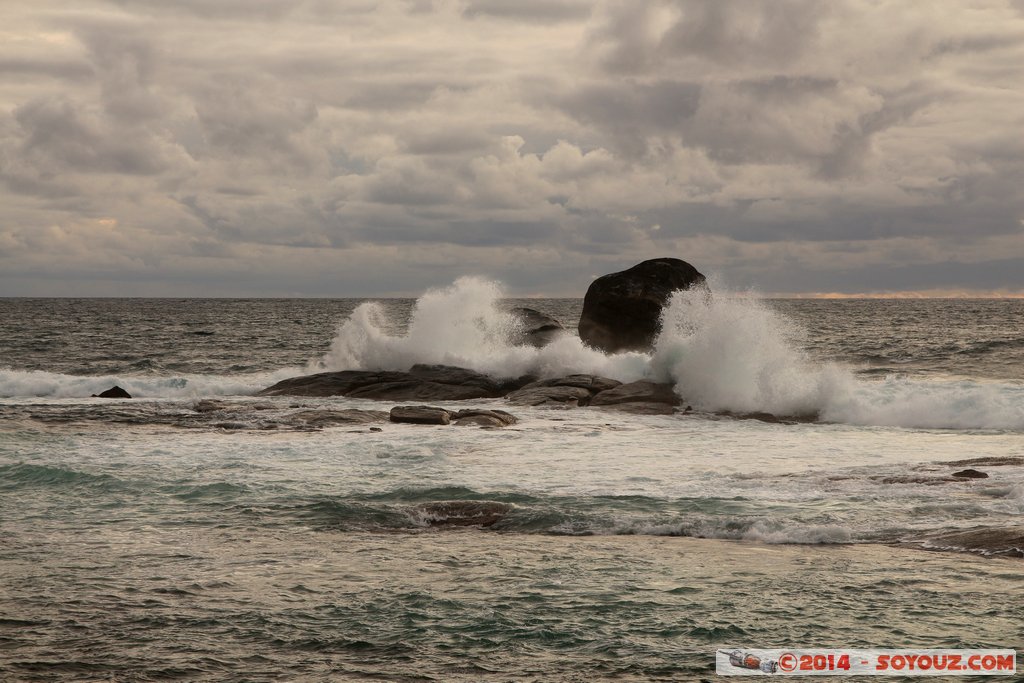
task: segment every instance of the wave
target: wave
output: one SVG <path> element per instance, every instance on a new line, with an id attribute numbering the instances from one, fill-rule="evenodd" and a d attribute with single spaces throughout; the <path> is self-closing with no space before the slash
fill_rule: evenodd
<path id="1" fill-rule="evenodd" d="M 650 353 L 633 352 L 606 354 L 584 345 L 577 335 L 567 331 L 542 349 L 513 341 L 521 337 L 518 318 L 503 308 L 501 286 L 485 279 L 467 276 L 445 288 L 428 291 L 416 302 L 406 331 L 398 334 L 383 305 L 364 302 L 340 325 L 327 353 L 306 366 L 259 373 L 224 375 L 183 374 L 171 375 L 137 374 L 86 376 L 0 368 L 0 397 L 81 398 L 96 394 L 116 384 L 138 397 L 192 398 L 223 395 L 250 395 L 280 380 L 305 373 L 336 370 L 405 370 L 417 363 L 455 365 L 502 378 L 531 374 L 551 378 L 576 373 L 601 375 L 625 382 L 644 379 L 671 383 L 685 404 L 704 412 L 767 413 L 779 416 L 814 416 L 823 421 L 854 425 L 938 429 L 1024 430 L 1024 382 L 991 382 L 866 375 L 841 364 L 814 361 L 802 349 L 803 329 L 751 293 L 735 293 L 715 284 L 711 296 L 705 290 L 676 292 L 662 313 L 662 329 Z"/>
<path id="2" fill-rule="evenodd" d="M 767 413 L 782 416 L 818 416 L 821 420 L 855 425 L 939 429 L 995 429 L 1024 430 L 1024 383 L 919 380 L 890 376 L 878 379 L 860 377 L 848 366 L 813 361 L 800 348 L 801 329 L 790 319 L 765 305 L 755 294 L 723 291 L 709 297 L 703 290 L 676 292 L 662 313 L 662 328 L 651 353 L 605 354 L 584 345 L 576 335 L 566 333 L 544 348 L 513 344 L 516 319 L 500 307 L 501 287 L 493 282 L 473 277 L 459 279 L 448 288 L 429 291 L 418 300 L 406 335 L 391 335 L 382 306 L 364 303 L 340 327 L 328 353 L 308 366 L 307 371 L 354 369 L 404 370 L 416 363 L 440 363 L 470 368 L 497 377 L 516 377 L 527 373 L 549 378 L 578 372 L 601 375 L 625 382 L 643 379 L 672 383 L 682 399 L 696 409 L 710 412 Z"/>
<path id="3" fill-rule="evenodd" d="M 115 374 L 91 376 L 7 369 L 0 369 L 0 398 L 27 397 L 52 398 L 86 398 L 117 385 L 123 388 L 136 398 L 193 398 L 226 395 L 250 395 L 280 380 L 302 374 L 302 368 L 287 368 L 272 372 L 232 375 L 183 374 L 170 376 Z"/>

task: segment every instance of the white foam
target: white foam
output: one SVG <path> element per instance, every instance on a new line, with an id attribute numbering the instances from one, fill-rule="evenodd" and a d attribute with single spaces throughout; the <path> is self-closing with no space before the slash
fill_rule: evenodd
<path id="1" fill-rule="evenodd" d="M 556 376 L 573 373 L 598 374 L 625 381 L 642 378 L 648 367 L 648 356 L 640 353 L 605 354 L 585 346 L 575 335 L 565 334 L 541 349 L 524 344 L 513 343 L 519 322 L 498 305 L 503 293 L 497 283 L 474 277 L 463 277 L 448 288 L 428 291 L 417 301 L 406 335 L 389 335 L 382 307 L 373 303 L 361 304 L 340 327 L 328 353 L 308 367 L 309 371 L 357 369 L 374 370 L 405 370 L 417 363 L 442 364 L 468 368 L 497 377 L 514 377 L 532 373 L 542 376 Z"/>
<path id="2" fill-rule="evenodd" d="M 82 376 L 38 371 L 27 371 L 0 369 L 0 398 L 18 397 L 82 398 L 97 394 L 116 385 L 123 388 L 136 398 L 192 398 L 222 395 L 250 395 L 280 380 L 301 374 L 301 368 L 286 368 L 275 372 L 220 376 L 216 375 L 135 376 L 127 375 Z"/>
<path id="3" fill-rule="evenodd" d="M 833 363 L 815 363 L 802 353 L 796 340 L 799 332 L 792 323 L 751 294 L 718 293 L 711 297 L 699 290 L 677 292 L 663 311 L 663 326 L 651 362 L 654 377 L 675 383 L 676 391 L 692 406 L 708 411 L 766 412 L 781 416 L 816 414 L 826 421 L 857 425 L 939 429 L 1024 429 L 1024 385 L 990 382 L 923 380 L 889 377 L 882 380 L 859 380 L 846 368 Z"/>

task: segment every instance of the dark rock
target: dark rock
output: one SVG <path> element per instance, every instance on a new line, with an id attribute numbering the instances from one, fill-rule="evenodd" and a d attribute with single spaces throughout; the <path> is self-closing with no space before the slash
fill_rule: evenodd
<path id="1" fill-rule="evenodd" d="M 446 425 L 450 424 L 451 414 L 446 410 L 442 408 L 426 406 L 396 406 L 390 410 L 390 421 L 398 423 L 405 423 L 431 425 Z"/>
<path id="2" fill-rule="evenodd" d="M 590 401 L 592 393 L 585 388 L 570 386 L 535 386 L 530 385 L 511 393 L 507 396 L 507 400 L 516 405 L 538 406 L 556 404 L 576 406 L 585 405 Z"/>
<path id="3" fill-rule="evenodd" d="M 511 393 L 506 397 L 510 402 L 520 405 L 544 405 L 559 404 L 583 406 L 589 404 L 593 396 L 601 392 L 622 385 L 618 381 L 603 377 L 584 374 L 576 374 L 563 377 L 534 381 Z"/>
<path id="4" fill-rule="evenodd" d="M 498 410 L 476 409 L 463 409 L 451 414 L 451 418 L 454 424 L 458 426 L 464 426 L 477 425 L 485 427 L 502 427 L 514 424 L 518 421 L 516 417 L 506 411 Z"/>
<path id="5" fill-rule="evenodd" d="M 128 399 L 133 398 L 127 391 L 120 387 L 115 385 L 115 386 L 98 394 L 99 395 L 93 394 L 92 397 L 109 398 Z"/>
<path id="6" fill-rule="evenodd" d="M 979 479 L 988 478 L 989 474 L 973 469 L 966 469 L 952 473 L 952 477 L 972 479 Z"/>
<path id="7" fill-rule="evenodd" d="M 378 427 L 370 427 L 369 430 L 371 432 L 382 432 L 383 430 L 382 428 Z"/>
<path id="8" fill-rule="evenodd" d="M 547 345 L 557 337 L 565 332 L 564 326 L 557 320 L 532 308 L 518 307 L 509 311 L 517 318 L 522 328 L 517 330 L 518 334 L 512 339 L 512 343 L 516 345 L 528 344 L 539 348 Z"/>
<path id="9" fill-rule="evenodd" d="M 582 388 L 587 390 L 593 394 L 620 386 L 622 383 L 616 380 L 600 376 L 584 374 L 575 374 L 557 378 L 535 381 L 523 387 L 524 388 L 565 386 Z"/>
<path id="10" fill-rule="evenodd" d="M 342 396 L 381 400 L 428 400 L 435 401 L 501 397 L 513 387 L 524 385 L 531 378 L 523 378 L 501 382 L 473 370 L 441 365 L 415 365 L 408 372 L 392 371 L 345 371 L 321 373 L 284 380 L 260 392 L 259 395 Z"/>
<path id="11" fill-rule="evenodd" d="M 579 327 L 580 338 L 589 346 L 607 352 L 638 350 L 644 351 L 650 348 L 660 328 L 661 311 L 673 292 L 704 284 L 706 278 L 690 264 L 676 258 L 660 258 L 643 262 L 627 270 L 603 276 L 593 282 L 586 293 Z"/>
<path id="12" fill-rule="evenodd" d="M 504 503 L 489 501 L 437 501 L 415 506 L 412 510 L 414 516 L 432 526 L 474 526 L 487 527 L 491 526 L 500 520 L 512 510 L 512 506 Z"/>
<path id="13" fill-rule="evenodd" d="M 590 405 L 595 406 L 607 406 L 628 403 L 659 403 L 677 407 L 681 402 L 679 398 L 674 392 L 672 385 L 657 383 L 645 380 L 640 380 L 635 382 L 620 385 L 600 392 L 591 400 Z"/>

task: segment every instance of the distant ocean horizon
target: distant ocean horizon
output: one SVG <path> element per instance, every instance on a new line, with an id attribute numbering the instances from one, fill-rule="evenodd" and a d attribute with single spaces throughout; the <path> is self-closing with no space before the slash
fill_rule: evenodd
<path id="1" fill-rule="evenodd" d="M 578 342 L 581 298 L 504 298 L 492 282 L 469 278 L 417 298 L 1 298 L 0 333 L 0 678 L 7 680 L 711 680 L 716 647 L 816 647 L 1024 648 L 1024 631 L 1014 599 L 1024 587 L 1015 538 L 1024 510 L 1024 299 L 768 298 L 739 293 L 673 300 L 652 353 L 602 354 Z M 586 373 L 627 381 L 645 378 L 670 383 L 691 412 L 642 416 L 600 408 L 517 407 L 497 398 L 444 404 L 510 411 L 519 423 L 499 429 L 342 421 L 344 411 L 388 411 L 395 403 L 335 397 L 256 396 L 279 380 L 313 372 L 353 369 L 405 370 L 415 363 L 457 365 L 497 377 Z M 511 343 L 507 310 L 526 305 L 562 321 L 566 335 L 541 350 Z M 457 525 L 443 511 L 479 502 L 504 512 L 493 525 Z M 744 413 L 817 417 L 808 421 L 738 419 Z M 115 384 L 132 394 L 130 401 L 92 398 Z"/>

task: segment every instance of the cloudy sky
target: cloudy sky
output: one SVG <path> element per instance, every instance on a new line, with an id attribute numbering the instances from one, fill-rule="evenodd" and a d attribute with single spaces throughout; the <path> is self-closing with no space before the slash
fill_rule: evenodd
<path id="1" fill-rule="evenodd" d="M 4 0 L 0 8 L 0 295 L 375 296 L 415 294 L 464 274 L 492 275 L 516 295 L 581 296 L 592 278 L 655 256 L 677 256 L 733 286 L 771 293 L 1024 293 L 1024 0 L 935 2 L 824 0 L 88 0 Z"/>

